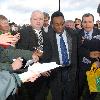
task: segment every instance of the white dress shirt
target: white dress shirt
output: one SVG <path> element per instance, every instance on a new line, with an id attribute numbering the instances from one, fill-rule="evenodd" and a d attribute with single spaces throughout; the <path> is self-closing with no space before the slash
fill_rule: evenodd
<path id="1" fill-rule="evenodd" d="M 63 64 L 61 51 L 60 44 L 60 38 L 62 37 L 58 36 L 61 34 L 56 33 L 56 36 L 58 49 L 59 56 L 60 64 Z M 64 40 L 67 50 L 68 58 L 69 60 L 69 55 L 68 46 L 66 34 L 66 31 L 64 29 L 64 33 L 63 31 L 62 36 Z"/>

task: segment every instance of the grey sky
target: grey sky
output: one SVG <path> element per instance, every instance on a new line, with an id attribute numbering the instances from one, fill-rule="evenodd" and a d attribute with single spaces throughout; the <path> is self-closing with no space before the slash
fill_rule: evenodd
<path id="1" fill-rule="evenodd" d="M 31 12 L 34 10 L 39 10 L 44 11 L 50 14 L 50 16 L 53 12 L 58 10 L 58 4 L 59 0 L 0 0 L 0 14 L 2 14 L 6 16 L 9 20 L 14 22 L 18 24 L 24 24 L 29 23 Z M 67 19 L 71 19 L 74 20 L 76 17 L 81 18 L 84 13 L 92 13 L 94 15 L 95 19 L 95 21 L 99 19 L 99 17 L 96 10 L 98 5 L 100 2 L 100 0 L 94 0 L 96 1 L 92 0 L 61 0 L 61 11 L 64 13 L 66 21 Z"/>

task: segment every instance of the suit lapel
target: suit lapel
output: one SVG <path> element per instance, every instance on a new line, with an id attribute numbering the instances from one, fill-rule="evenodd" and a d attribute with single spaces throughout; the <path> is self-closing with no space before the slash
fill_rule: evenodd
<path id="1" fill-rule="evenodd" d="M 30 27 L 29 32 L 30 36 L 29 34 L 30 37 L 29 38 L 30 40 L 28 41 L 32 41 L 34 42 L 30 42 L 29 46 L 30 44 L 33 45 L 35 47 L 39 46 L 38 45 L 38 39 L 37 34 L 36 36 L 34 29 L 33 31 L 32 27 Z"/>
<path id="2" fill-rule="evenodd" d="M 69 34 L 67 30 L 66 29 L 66 34 L 68 46 L 69 56 L 69 60 L 71 61 L 72 48 L 72 38 L 70 34 Z"/>
<path id="3" fill-rule="evenodd" d="M 57 44 L 56 33 L 54 33 L 54 37 L 53 42 L 54 40 L 54 48 L 55 46 L 54 50 L 55 48 L 55 53 L 56 59 L 58 64 L 60 64 L 59 55 L 58 48 Z"/>
<path id="4" fill-rule="evenodd" d="M 92 37 L 97 36 L 95 35 L 99 35 L 97 30 L 95 29 L 93 29 Z"/>

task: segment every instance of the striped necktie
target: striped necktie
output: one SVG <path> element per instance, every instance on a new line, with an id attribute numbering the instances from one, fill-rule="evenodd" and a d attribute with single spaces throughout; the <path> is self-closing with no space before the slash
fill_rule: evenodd
<path id="1" fill-rule="evenodd" d="M 40 31 L 38 35 L 38 46 L 39 44 L 38 48 L 43 51 L 43 38 L 42 31 Z"/>

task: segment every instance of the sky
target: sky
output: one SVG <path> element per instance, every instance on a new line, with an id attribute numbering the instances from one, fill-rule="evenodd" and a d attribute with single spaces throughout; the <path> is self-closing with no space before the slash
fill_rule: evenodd
<path id="1" fill-rule="evenodd" d="M 30 23 L 30 18 L 32 11 L 36 10 L 40 10 L 48 13 L 51 15 L 51 14 L 59 9 L 59 0 L 0 0 L 0 14 L 4 15 L 11 21 L 9 22 L 14 22 L 19 25 L 28 24 Z M 100 19 L 99 15 L 97 13 L 97 7 L 100 2 L 100 0 L 60 0 L 60 5 L 61 11 L 64 15 L 65 16 L 65 20 L 74 20 L 76 18 L 80 18 L 81 20 L 82 15 L 86 13 L 90 13 L 94 15 L 95 19 L 95 21 Z"/>

